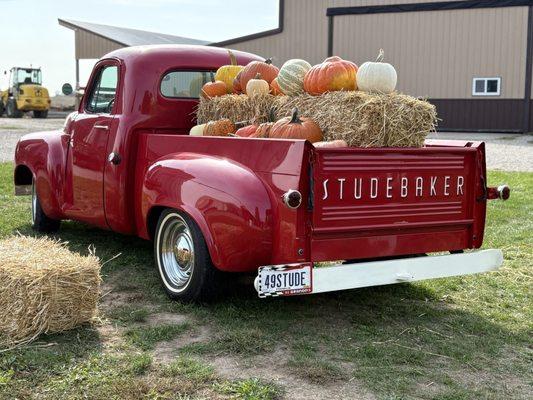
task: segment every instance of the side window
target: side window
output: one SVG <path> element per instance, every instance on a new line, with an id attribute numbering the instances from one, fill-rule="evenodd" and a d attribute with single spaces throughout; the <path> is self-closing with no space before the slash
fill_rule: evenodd
<path id="1" fill-rule="evenodd" d="M 173 98 L 199 98 L 201 89 L 204 84 L 210 80 L 210 71 L 173 71 L 164 75 L 161 81 L 160 88 L 161 94 L 166 97 Z"/>
<path id="2" fill-rule="evenodd" d="M 118 66 L 109 66 L 101 69 L 93 87 L 92 88 L 87 100 L 86 107 L 87 111 L 93 113 L 108 113 L 111 111 L 115 97 L 118 81 Z"/>

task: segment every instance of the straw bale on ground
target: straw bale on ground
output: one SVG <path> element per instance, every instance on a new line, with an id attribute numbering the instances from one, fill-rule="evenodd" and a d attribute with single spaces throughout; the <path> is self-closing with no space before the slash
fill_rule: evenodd
<path id="1" fill-rule="evenodd" d="M 45 237 L 39 238 L 20 236 L 13 236 L 0 241 L 0 348 L 6 348 L 32 341 L 41 334 L 59 332 L 74 328 L 84 323 L 93 321 L 97 314 L 97 305 L 100 293 L 100 261 L 92 252 L 87 257 L 71 252 L 65 244 Z"/>

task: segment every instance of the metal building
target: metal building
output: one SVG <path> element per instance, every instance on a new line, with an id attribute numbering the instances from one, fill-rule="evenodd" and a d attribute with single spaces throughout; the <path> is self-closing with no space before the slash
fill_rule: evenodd
<path id="1" fill-rule="evenodd" d="M 76 83 L 76 88 L 79 88 L 79 59 L 97 59 L 114 50 L 125 47 L 141 45 L 162 44 L 187 44 L 204 45 L 209 42 L 195 39 L 139 30 L 112 26 L 78 21 L 62 19 L 58 19 L 59 24 L 73 30 L 75 34 Z"/>
<path id="2" fill-rule="evenodd" d="M 533 132 L 533 91 L 532 86 L 533 62 L 533 0 L 479 0 L 461 1 L 439 0 L 428 1 L 416 0 L 279 0 L 279 26 L 274 29 L 212 44 L 274 57 L 277 66 L 291 58 L 303 58 L 313 64 L 320 62 L 329 55 L 337 55 L 360 64 L 375 58 L 380 48 L 385 49 L 385 60 L 393 64 L 398 72 L 398 90 L 416 96 L 426 97 L 437 106 L 440 130 Z"/>

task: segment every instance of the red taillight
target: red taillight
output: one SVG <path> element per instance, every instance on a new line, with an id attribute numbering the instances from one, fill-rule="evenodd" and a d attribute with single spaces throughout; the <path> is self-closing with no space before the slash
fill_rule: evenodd
<path id="1" fill-rule="evenodd" d="M 509 199 L 510 195 L 510 189 L 508 185 L 501 185 L 496 188 L 492 187 L 487 188 L 487 199 L 491 200 L 496 199 L 506 200 Z"/>

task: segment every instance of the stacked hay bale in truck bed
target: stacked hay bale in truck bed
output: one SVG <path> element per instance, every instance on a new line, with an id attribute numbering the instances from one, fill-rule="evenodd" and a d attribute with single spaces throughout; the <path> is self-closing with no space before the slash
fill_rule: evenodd
<path id="1" fill-rule="evenodd" d="M 322 129 L 325 141 L 344 139 L 349 146 L 364 147 L 421 147 L 427 135 L 435 129 L 436 117 L 435 107 L 426 101 L 401 94 L 370 94 L 359 91 L 336 91 L 317 96 L 306 94 L 295 96 L 275 96 L 268 94 L 251 98 L 245 95 L 227 95 L 210 99 L 201 99 L 197 115 L 199 125 L 211 121 L 226 118 L 234 122 L 247 121 L 262 123 L 269 121 L 271 108 L 275 120 L 289 116 L 293 108 L 297 106 L 301 116 L 312 118 Z"/>
<path id="2" fill-rule="evenodd" d="M 364 63 L 359 70 L 355 64 L 334 56 L 313 67 L 302 60 L 288 60 L 277 73 L 270 62 L 261 63 L 254 61 L 240 71 L 234 79 L 234 89 L 230 94 L 210 96 L 211 88 L 207 87 L 197 109 L 197 120 L 200 125 L 226 118 L 237 126 L 241 123 L 256 124 L 271 123 L 288 116 L 297 107 L 300 116 L 312 119 L 322 129 L 324 141 L 343 140 L 348 146 L 365 147 L 422 147 L 427 135 L 436 128 L 436 108 L 428 102 L 394 91 L 396 83 L 396 72 L 391 65 L 382 62 L 382 52 L 377 62 Z M 263 76 L 269 76 L 270 90 L 255 85 Z M 246 87 L 251 90 L 249 97 L 246 93 Z M 255 73 L 255 79 L 249 76 Z M 243 81 L 243 76 L 249 78 Z M 205 85 L 216 84 L 212 82 Z"/>

